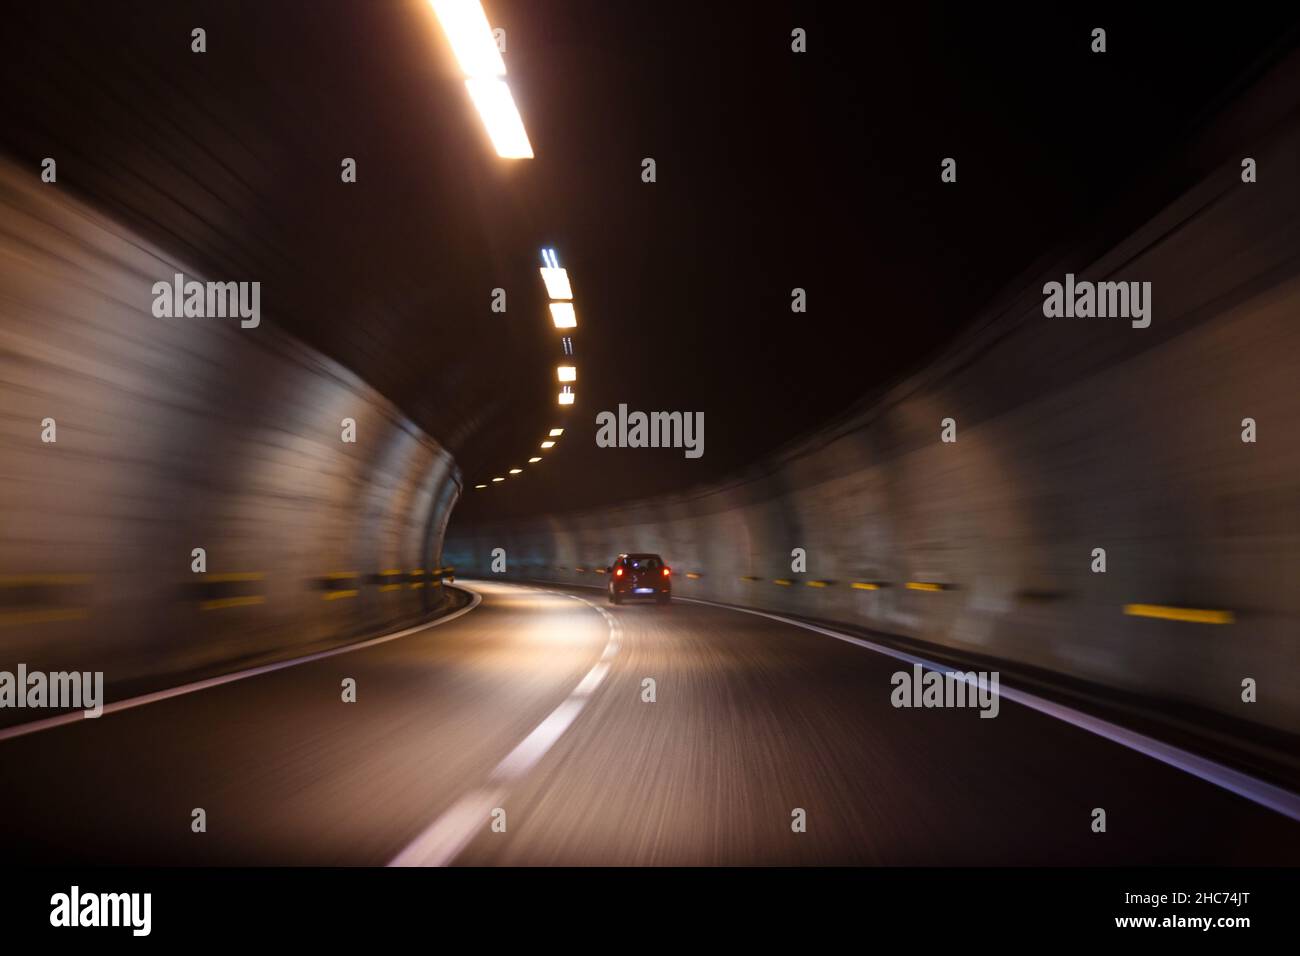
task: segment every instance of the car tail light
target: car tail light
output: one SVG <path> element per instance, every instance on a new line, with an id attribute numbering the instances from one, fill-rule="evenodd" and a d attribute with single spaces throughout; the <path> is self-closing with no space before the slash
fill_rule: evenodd
<path id="1" fill-rule="evenodd" d="M 621 567 L 616 568 L 614 573 L 616 577 L 621 577 L 623 574 L 625 570 Z"/>
<path id="2" fill-rule="evenodd" d="M 670 576 L 670 568 L 666 566 L 662 570 L 662 574 L 665 578 Z"/>

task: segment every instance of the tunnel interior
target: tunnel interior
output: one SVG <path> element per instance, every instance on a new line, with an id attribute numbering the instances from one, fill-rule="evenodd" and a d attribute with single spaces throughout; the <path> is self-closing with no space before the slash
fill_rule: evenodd
<path id="1" fill-rule="evenodd" d="M 789 620 L 965 666 L 985 667 L 1293 787 L 1300 783 L 1300 325 L 1300 14 L 1272 10 L 1228 23 L 1173 22 L 1151 10 L 1114 15 L 1111 52 L 1098 56 L 1079 13 L 1058 10 L 1015 22 L 977 12 L 799 10 L 817 55 L 792 48 L 789 4 L 757 3 L 744 15 L 682 3 L 634 18 L 619 4 L 490 4 L 534 157 L 513 162 L 494 157 L 429 2 L 161 4 L 144 11 L 58 0 L 15 9 L 0 42 L 7 77 L 0 173 L 0 670 L 102 671 L 116 701 L 329 653 L 479 607 L 478 580 L 528 665 L 478 661 L 470 686 L 553 666 L 569 645 L 611 656 L 620 642 L 536 623 L 603 600 L 616 554 L 653 551 L 671 566 L 675 602 L 759 612 L 751 648 L 740 625 L 719 626 L 719 642 L 803 673 L 765 628 Z M 507 706 L 477 713 L 500 733 L 534 740 Z M 629 439 L 628 412 L 671 424 L 653 441 Z M 558 297 L 538 270 L 563 267 L 573 288 Z M 484 769 L 450 747 L 437 755 L 467 775 Z M 557 303 L 577 310 L 572 326 L 553 320 Z M 5 708 L 0 732 L 31 717 Z"/>

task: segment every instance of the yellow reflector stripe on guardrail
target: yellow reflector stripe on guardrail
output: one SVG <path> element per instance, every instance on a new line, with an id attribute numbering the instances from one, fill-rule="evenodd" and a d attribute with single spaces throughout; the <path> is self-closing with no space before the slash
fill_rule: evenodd
<path id="1" fill-rule="evenodd" d="M 201 602 L 200 611 L 207 611 L 244 606 L 265 604 L 265 596 L 242 596 L 210 600 Z"/>
<path id="2" fill-rule="evenodd" d="M 1195 623 L 1218 624 L 1230 624 L 1235 620 L 1233 612 L 1224 610 L 1200 609 L 1144 604 L 1126 604 L 1123 609 L 1126 615 Z"/>

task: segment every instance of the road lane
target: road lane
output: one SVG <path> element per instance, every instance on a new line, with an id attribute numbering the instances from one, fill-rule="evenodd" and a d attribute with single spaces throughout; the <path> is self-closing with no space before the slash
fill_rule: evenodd
<path id="1" fill-rule="evenodd" d="M 481 833 L 458 860 L 466 864 L 892 864 L 1295 863 L 1300 861 L 1300 825 L 1136 752 L 1004 699 L 998 718 L 981 719 L 976 710 L 896 709 L 890 704 L 891 674 L 908 666 L 894 659 L 785 624 L 727 609 L 677 602 L 668 608 L 635 604 L 611 609 L 624 630 L 624 651 L 600 696 L 507 803 L 511 822 L 509 834 Z M 1092 809 L 1107 810 L 1107 833 L 1091 832 Z M 642 703 L 640 689 L 646 677 L 656 680 L 657 702 Z M 807 832 L 791 832 L 792 810 L 806 810 Z"/>
<path id="2" fill-rule="evenodd" d="M 600 601 L 590 592 L 475 581 L 484 602 L 459 619 L 387 643 L 0 743 L 0 837 L 11 862 L 386 864 L 414 846 L 437 849 L 417 860 L 463 864 L 1300 863 L 1300 825 L 1109 741 L 1005 700 L 995 719 L 980 719 L 976 710 L 900 710 L 890 706 L 890 674 L 904 666 L 893 659 L 780 622 L 721 608 L 685 603 L 604 607 L 617 629 L 587 603 Z M 455 840 L 420 844 L 440 821 L 450 821 Z M 340 681 L 357 679 L 358 703 L 341 703 Z M 207 810 L 208 833 L 191 833 L 190 810 Z M 1107 809 L 1108 832 L 1091 832 L 1092 808 Z M 490 809 L 506 810 L 506 832 L 491 832 Z M 791 811 L 807 811 L 807 833 L 791 832 Z M 642 701 L 644 679 L 656 681 L 656 702 Z"/>
<path id="3" fill-rule="evenodd" d="M 0 743 L 0 837 L 9 860 L 126 863 L 381 864 L 494 766 L 572 691 L 601 653 L 609 630 L 598 614 L 570 599 L 485 583 L 483 605 L 455 621 L 389 643 Z M 357 703 L 341 702 L 341 681 L 349 676 L 357 681 Z M 191 809 L 207 810 L 208 832 L 191 833 Z"/>

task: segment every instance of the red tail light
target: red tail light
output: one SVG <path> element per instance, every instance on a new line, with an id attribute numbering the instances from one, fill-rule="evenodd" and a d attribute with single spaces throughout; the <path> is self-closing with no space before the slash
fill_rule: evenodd
<path id="1" fill-rule="evenodd" d="M 623 574 L 625 570 L 621 567 L 616 568 L 614 573 L 616 577 L 621 577 Z"/>
<path id="2" fill-rule="evenodd" d="M 670 577 L 670 568 L 666 566 L 662 569 L 662 573 L 664 577 Z"/>

